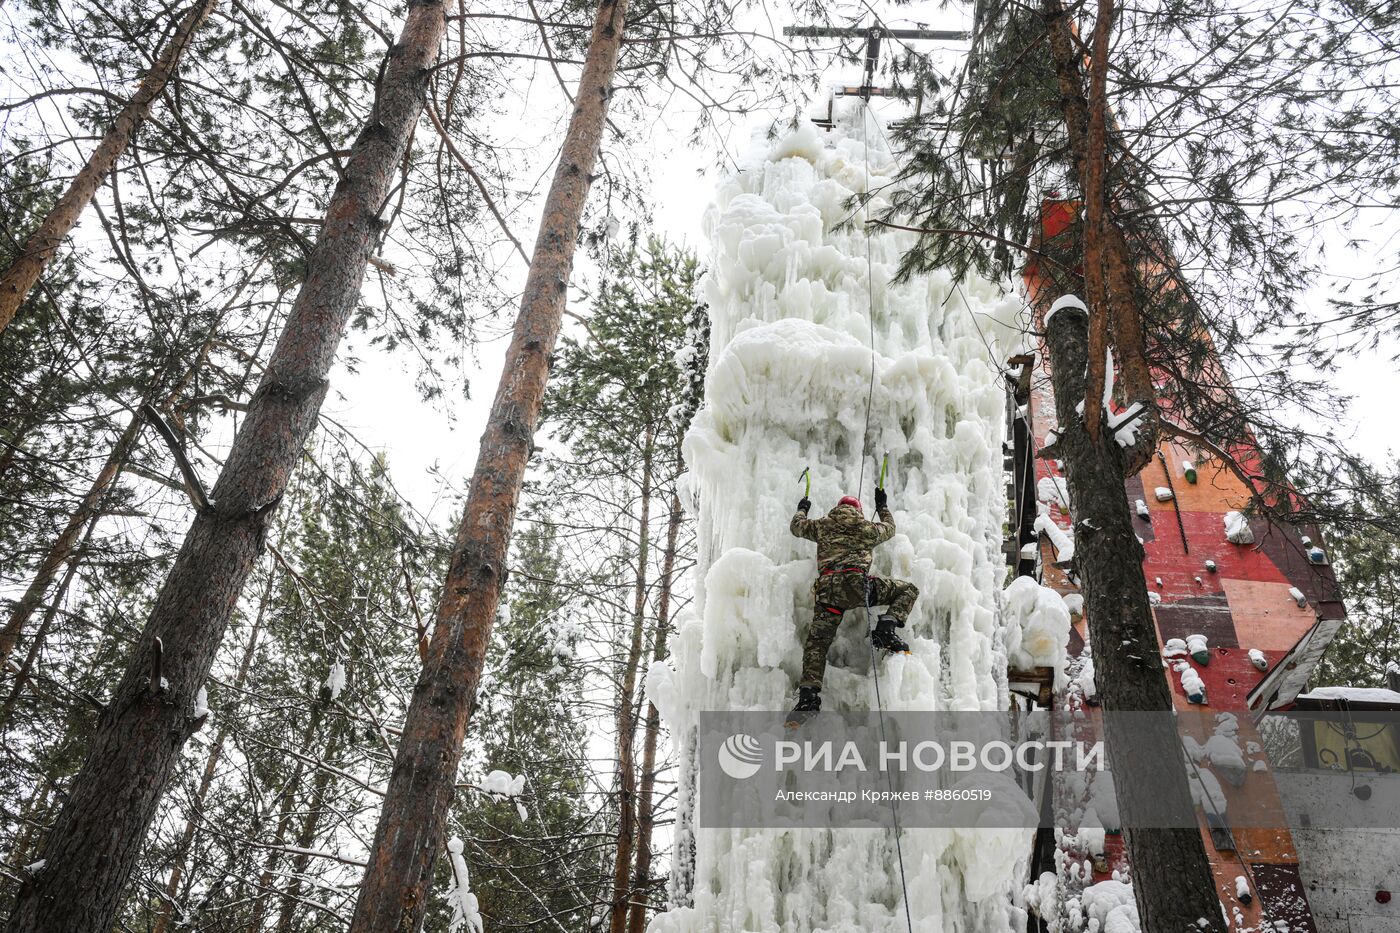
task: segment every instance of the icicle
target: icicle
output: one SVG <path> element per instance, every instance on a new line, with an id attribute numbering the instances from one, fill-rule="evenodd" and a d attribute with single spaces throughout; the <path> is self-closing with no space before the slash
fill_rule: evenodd
<path id="1" fill-rule="evenodd" d="M 806 123 L 774 142 L 759 142 L 740 175 L 723 182 L 703 224 L 711 249 L 703 287 L 712 326 L 706 393 L 683 444 L 698 522 L 694 603 L 677 619 L 672 657 L 647 675 L 648 692 L 677 737 L 693 734 L 701 710 L 779 710 L 791 707 L 812 607 L 813 548 L 788 534 L 788 520 L 803 489 L 794 479 L 810 464 L 814 518 L 846 493 L 869 499 L 881 452 L 891 452 L 890 500 L 899 531 L 875 551 L 875 571 L 910 580 L 922 593 L 902 634 L 915 651 L 882 664 L 887 709 L 1005 710 L 1009 623 L 1001 603 L 1005 389 L 997 378 L 1006 357 L 1027 348 L 1017 317 L 1024 307 L 1018 296 L 972 274 L 956 282 L 941 272 L 890 282 L 909 237 L 851 223 L 850 197 L 865 189 L 867 166 L 894 166 L 882 132 L 861 133 L 865 101 L 837 101 L 836 125 L 826 134 Z M 694 864 L 679 867 L 678 906 L 651 919 L 649 933 L 715 933 L 720 930 L 807 930 L 859 921 L 866 933 L 895 933 L 905 928 L 902 904 L 890 905 L 886 894 L 901 891 L 899 868 L 890 839 L 862 828 L 707 830 L 694 825 L 697 764 L 682 752 L 677 787 L 677 836 L 693 843 Z M 1030 833 L 959 829 L 905 834 L 902 851 L 912 886 L 919 872 L 937 865 L 941 884 L 913 886 L 909 903 L 914 928 L 999 933 L 1014 928 L 1012 898 L 1021 884 Z M 868 666 L 845 658 L 844 647 L 863 647 L 865 635 L 849 619 L 838 634 L 823 692 L 825 708 L 864 711 L 876 702 Z M 1060 561 L 1072 557 L 1073 538 L 1046 516 L 1037 516 L 1037 531 L 1050 537 Z M 869 211 L 875 217 L 888 202 L 881 192 Z M 877 291 L 867 290 L 867 249 Z M 862 435 L 869 392 L 870 429 Z"/>
<path id="2" fill-rule="evenodd" d="M 1004 591 L 1004 606 L 1005 634 L 1011 668 L 1018 670 L 1030 670 L 1037 667 L 1050 667 L 1060 670 L 1064 669 L 1072 615 L 1064 600 L 1053 590 L 1038 584 L 1030 576 L 1018 576 Z"/>

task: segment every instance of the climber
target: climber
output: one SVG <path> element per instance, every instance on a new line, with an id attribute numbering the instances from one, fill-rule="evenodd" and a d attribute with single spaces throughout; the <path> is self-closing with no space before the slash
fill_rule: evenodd
<path id="1" fill-rule="evenodd" d="M 890 652 L 909 653 L 909 647 L 895 632 L 896 627 L 903 627 L 919 593 L 913 583 L 874 576 L 869 573 L 873 547 L 891 538 L 896 530 L 884 488 L 875 489 L 878 522 L 866 521 L 859 500 L 847 495 L 822 519 L 809 519 L 810 500 L 804 495 L 790 524 L 791 534 L 817 542 L 818 576 L 813 588 L 816 595 L 814 617 L 805 643 L 799 699 L 793 713 L 820 711 L 820 693 L 829 649 L 846 610 L 869 606 L 887 606 L 887 611 L 880 616 L 871 637 L 873 647 Z"/>

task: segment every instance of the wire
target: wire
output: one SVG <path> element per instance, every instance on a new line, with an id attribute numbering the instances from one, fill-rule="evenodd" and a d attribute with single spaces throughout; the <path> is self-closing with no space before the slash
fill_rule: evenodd
<path id="1" fill-rule="evenodd" d="M 864 197 L 862 203 L 862 228 L 864 233 L 867 270 L 867 284 L 869 335 L 871 350 L 871 367 L 862 440 L 859 491 L 863 489 L 863 478 L 867 453 L 876 364 L 874 313 L 873 269 L 870 227 L 867 221 L 871 172 L 868 138 L 868 124 L 873 117 L 868 96 L 860 112 L 866 177 Z M 908 886 L 902 850 L 902 832 L 891 772 L 886 770 L 887 789 L 890 793 L 890 805 L 906 922 L 909 933 L 913 933 Z M 876 694 L 878 718 L 882 746 L 887 744 L 884 711 L 876 649 L 872 639 L 871 652 L 871 667 Z M 873 631 L 870 580 L 867 572 L 864 589 L 864 600 L 868 631 Z"/>
<path id="2" fill-rule="evenodd" d="M 870 374 L 865 413 L 865 420 L 862 436 L 862 447 L 857 495 L 863 494 L 863 478 L 866 464 L 873 394 L 877 361 L 875 343 L 873 279 L 873 262 L 871 252 L 871 237 L 868 219 L 871 172 L 868 139 L 868 122 L 872 117 L 869 99 L 866 98 L 861 112 L 862 136 L 865 164 L 865 189 L 862 199 L 862 228 L 865 239 L 865 254 L 867 269 L 868 320 L 871 357 Z"/>
<path id="3" fill-rule="evenodd" d="M 960 297 L 963 307 L 967 312 L 987 353 L 988 363 L 996 369 L 1001 376 L 1010 377 L 1013 373 L 999 364 L 997 355 L 979 321 L 978 316 L 962 287 L 962 280 L 953 280 L 953 287 L 944 299 L 943 308 L 951 301 L 955 293 Z M 1037 441 L 1028 414 L 1026 419 L 1029 442 L 1029 460 L 1031 465 L 1027 473 L 1027 481 L 1034 480 L 1034 462 L 1038 455 Z M 1017 324 L 1024 316 L 1028 322 L 1018 328 L 1024 334 L 1033 334 L 1034 313 L 1030 303 L 1022 300 L 1020 310 L 1017 315 Z M 884 127 L 877 123 L 876 127 L 888 151 L 893 153 L 895 147 Z M 1024 518 L 1022 503 L 1018 502 L 1016 512 L 1016 532 L 1018 548 L 1021 544 L 1019 537 L 1021 525 Z M 867 234 L 867 260 L 869 260 L 869 222 L 867 212 L 863 211 L 862 218 Z M 1066 573 L 1066 579 L 1078 589 L 1078 582 L 1071 573 Z M 867 203 L 869 188 L 868 149 L 867 144 Z M 871 340 L 873 353 L 873 305 L 872 301 L 871 320 L 872 336 Z M 1043 569 L 1037 561 L 1042 576 L 1037 576 L 1037 583 L 1043 578 Z M 1013 419 L 1019 416 L 1019 409 L 1013 412 Z M 864 459 L 862 457 L 862 482 L 863 478 Z M 869 416 L 869 403 L 867 409 L 867 423 Z M 872 363 L 872 383 L 874 373 Z M 1010 427 L 1014 433 L 1014 424 Z"/>
<path id="4" fill-rule="evenodd" d="M 1183 554 L 1189 554 L 1189 544 L 1178 499 L 1176 495 L 1170 467 L 1164 453 L 1158 448 L 1157 456 L 1161 463 L 1166 481 L 1169 489 L 1182 542 Z"/>
<path id="5" fill-rule="evenodd" d="M 1178 746 L 1185 754 L 1186 759 L 1195 775 L 1196 781 L 1201 790 L 1201 797 L 1204 802 L 1202 808 L 1207 804 L 1219 825 L 1229 831 L 1229 825 L 1224 815 L 1216 806 L 1213 798 L 1201 777 L 1201 773 L 1194 758 L 1182 743 Z M 1273 925 L 1268 905 L 1259 889 L 1253 873 L 1237 845 L 1234 849 L 1235 857 L 1240 866 L 1243 875 L 1256 893 L 1260 906 L 1261 918 L 1269 927 Z"/>
<path id="6" fill-rule="evenodd" d="M 887 788 L 890 793 L 890 806 L 893 822 L 895 845 L 899 870 L 907 928 L 912 933 L 912 919 L 910 910 L 908 889 L 901 842 L 902 831 L 894 792 L 892 775 L 887 768 L 886 773 Z M 876 660 L 876 650 L 872 642 L 871 665 L 876 693 L 878 717 L 882 746 L 887 746 L 884 712 L 879 675 L 879 666 Z M 866 613 L 868 622 L 871 614 L 870 593 L 868 578 L 865 590 Z"/>

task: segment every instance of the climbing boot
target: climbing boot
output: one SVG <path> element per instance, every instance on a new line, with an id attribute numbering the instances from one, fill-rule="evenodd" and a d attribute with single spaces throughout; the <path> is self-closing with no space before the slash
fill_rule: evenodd
<path id="1" fill-rule="evenodd" d="M 797 728 L 821 710 L 821 700 L 820 689 L 804 686 L 799 688 L 799 698 L 794 708 L 789 715 L 786 724 L 788 728 Z"/>
<path id="2" fill-rule="evenodd" d="M 895 629 L 901 624 L 891 616 L 886 615 L 880 618 L 871 637 L 873 647 L 892 653 L 910 653 L 910 646 L 895 633 Z"/>

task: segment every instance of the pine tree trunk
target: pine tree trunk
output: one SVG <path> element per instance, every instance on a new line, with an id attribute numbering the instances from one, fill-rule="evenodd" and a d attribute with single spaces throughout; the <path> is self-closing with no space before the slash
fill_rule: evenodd
<path id="1" fill-rule="evenodd" d="M 81 541 L 76 547 L 69 560 L 62 579 L 42 617 L 39 627 L 31 641 L 24 660 L 15 672 L 10 692 L 0 710 L 0 731 L 8 724 L 23 694 L 24 688 L 41 652 L 48 633 L 81 563 L 81 555 L 87 549 L 101 514 L 97 513 L 90 517 Z"/>
<path id="2" fill-rule="evenodd" d="M 8 661 L 30 617 L 41 602 L 54 576 L 73 551 L 74 544 L 83 527 L 91 528 L 102 515 L 102 506 L 109 490 L 126 465 L 141 432 L 142 417 L 138 410 L 121 434 L 87 492 L 40 564 L 31 583 L 17 604 L 0 634 L 0 680 Z M 203 364 L 211 343 L 206 340 L 183 375 L 164 397 L 164 408 L 171 406 L 196 375 Z M 154 397 L 163 378 L 157 374 L 148 390 L 146 399 Z M 0 714 L 0 723 L 6 722 L 6 716 Z M 33 647 L 41 647 L 42 636 L 38 635 L 40 642 Z"/>
<path id="3" fill-rule="evenodd" d="M 1085 205 L 1084 238 L 1084 272 L 1086 303 L 1093 313 L 1088 342 L 1089 365 L 1085 401 L 1085 421 L 1091 440 L 1097 440 L 1104 411 L 1104 394 L 1107 376 L 1109 297 L 1104 276 L 1104 246 L 1107 200 L 1107 169 L 1106 98 L 1107 54 L 1113 15 L 1113 0 L 1098 0 L 1091 52 L 1085 149 L 1085 157 L 1080 166 L 1082 174 L 1081 188 Z"/>
<path id="4" fill-rule="evenodd" d="M 40 783 L 26 802 L 23 814 L 18 822 L 21 829 L 8 855 L 11 865 L 22 866 L 30 863 L 31 847 L 39 834 L 37 828 L 41 823 L 41 815 L 47 806 L 52 786 L 49 782 Z"/>
<path id="5" fill-rule="evenodd" d="M 24 442 L 32 433 L 45 425 L 51 414 L 43 403 L 44 396 L 43 387 L 51 386 L 54 381 L 61 381 L 63 373 L 70 372 L 72 367 L 55 362 L 42 374 L 30 374 L 29 385 L 15 387 L 16 394 L 10 401 L 10 408 L 18 424 L 14 426 L 7 437 L 0 437 L 0 480 L 4 477 L 13 466 L 16 454 L 23 449 Z M 31 387 L 32 391 L 26 393 L 23 389 Z"/>
<path id="6" fill-rule="evenodd" d="M 631 914 L 628 923 L 628 933 L 644 933 L 647 913 L 646 893 L 649 888 L 652 858 L 651 841 L 654 825 L 654 796 L 657 751 L 660 729 L 660 713 L 649 701 L 646 716 L 637 811 L 637 840 Z M 666 659 L 671 595 L 680 528 L 683 515 L 679 496 L 673 488 L 670 499 L 666 544 L 663 559 L 661 587 L 658 599 L 657 626 L 652 657 L 653 664 Z"/>
<path id="7" fill-rule="evenodd" d="M 13 933 L 105 933 L 110 929 L 126 883 L 171 772 L 195 723 L 190 711 L 197 690 L 204 684 L 248 573 L 264 546 L 267 526 L 317 418 L 338 344 L 357 303 L 366 265 L 381 229 L 380 213 L 419 117 L 446 22 L 441 0 L 412 0 L 399 41 L 388 50 L 370 119 L 353 144 L 346 170 L 330 201 L 320 237 L 308 261 L 308 274 L 211 495 L 212 505 L 196 515 L 126 670 L 100 720 L 85 762 L 45 846 L 46 868 L 22 888 L 8 928 Z M 151 683 L 157 642 L 162 646 L 161 672 L 168 686 Z"/>
<path id="8" fill-rule="evenodd" d="M 434 636 L 411 701 L 352 924 L 352 933 L 419 930 L 427 907 L 427 892 L 453 793 L 467 725 L 476 704 L 476 694 L 504 580 L 509 539 L 564 308 L 581 218 L 599 153 L 618 54 L 622 45 L 627 0 L 603 0 L 599 7 L 563 148 L 545 205 L 518 316 L 489 418 L 436 614 Z"/>
<path id="9" fill-rule="evenodd" d="M 619 821 L 615 842 L 612 901 L 610 911 L 610 933 L 625 933 L 630 905 L 629 881 L 636 838 L 637 784 L 634 748 L 636 725 L 633 714 L 637 676 L 643 647 L 650 536 L 650 501 L 652 496 L 654 431 L 648 424 L 644 439 L 640 499 L 637 563 L 635 577 L 632 628 L 618 696 L 616 714 L 618 770 L 618 801 Z"/>
<path id="10" fill-rule="evenodd" d="M 187 860 L 199 823 L 199 818 L 211 787 L 228 738 L 227 724 L 220 724 L 193 800 L 194 813 L 185 824 L 175 854 L 175 859 L 166 888 L 166 895 L 152 933 L 166 933 L 171 923 Z M 257 646 L 261 629 L 274 587 L 275 575 L 270 574 L 235 678 L 229 693 L 237 696 L 246 681 Z"/>
<path id="11" fill-rule="evenodd" d="M 217 0 L 198 0 L 181 19 L 173 35 L 136 91 L 109 126 L 98 146 L 38 227 L 28 238 L 20 252 L 0 277 L 0 333 L 8 326 L 46 266 L 78 221 L 99 187 L 125 151 L 133 137 L 174 75 L 197 30 L 217 4 Z"/>
<path id="12" fill-rule="evenodd" d="M 313 780 L 312 792 L 307 810 L 296 838 L 297 847 L 304 850 L 309 849 L 315 840 L 325 806 L 325 799 L 333 777 L 332 772 L 320 768 Z M 309 865 L 311 856 L 302 851 L 293 855 L 288 886 L 282 897 L 275 933 L 289 933 L 293 930 L 296 908 L 300 902 L 301 880 Z M 336 752 L 341 741 L 345 720 L 340 720 L 332 730 L 328 741 L 324 760 L 328 761 Z"/>
<path id="13" fill-rule="evenodd" d="M 124 466 L 140 433 L 141 415 L 133 414 L 132 419 L 117 440 L 99 472 L 36 570 L 33 578 L 0 633 L 0 679 L 28 621 L 43 600 L 44 596 L 60 569 L 68 559 L 84 529 L 97 515 L 110 487 Z"/>
<path id="14" fill-rule="evenodd" d="M 1063 308 L 1053 315 L 1046 327 L 1058 423 L 1057 448 L 1062 452 L 1075 527 L 1075 565 L 1082 578 L 1097 683 L 1107 717 L 1107 745 L 1143 930 L 1159 933 L 1190 933 L 1225 930 L 1211 870 L 1199 828 L 1135 829 L 1144 813 L 1192 813 L 1181 741 L 1169 714 L 1174 707 L 1160 661 L 1160 652 L 1141 564 L 1145 554 L 1136 536 L 1124 488 L 1125 454 L 1109 430 L 1092 440 L 1076 407 L 1085 394 L 1088 345 L 1088 315 L 1076 308 Z M 1149 722 L 1133 722 L 1133 736 L 1119 734 L 1124 727 L 1111 713 L 1158 712 Z"/>
<path id="15" fill-rule="evenodd" d="M 1128 465 L 1129 473 L 1136 473 L 1150 457 L 1159 432 L 1156 394 L 1146 356 L 1146 343 L 1137 300 L 1133 259 L 1125 235 L 1107 208 L 1113 200 L 1107 185 L 1107 146 L 1105 89 L 1097 85 L 1106 80 L 1107 60 L 1094 62 L 1095 105 L 1093 109 L 1086 94 L 1070 20 L 1060 0 L 1043 0 L 1044 15 L 1072 162 L 1091 215 L 1085 229 L 1085 277 L 1102 291 L 1086 295 L 1089 307 L 1100 306 L 1107 316 L 1103 322 L 1097 322 L 1093 342 L 1097 353 L 1089 358 L 1095 369 L 1095 385 L 1102 386 L 1104 329 L 1111 325 L 1121 383 L 1128 401 L 1142 404 L 1146 412 L 1137 420 L 1139 442 L 1134 449 L 1135 458 Z M 1113 3 L 1100 0 L 1095 46 L 1106 57 L 1109 22 L 1113 14 Z M 1086 400 L 1086 408 L 1093 409 L 1099 406 Z M 1097 421 L 1090 428 L 1097 434 Z"/>
<path id="16" fill-rule="evenodd" d="M 249 930 L 262 931 L 262 922 L 266 909 L 268 896 L 274 892 L 277 867 L 282 855 L 281 847 L 285 845 L 292 821 L 292 813 L 296 797 L 296 789 L 300 786 L 306 767 L 302 757 L 295 757 L 292 776 L 284 785 L 284 790 L 279 806 L 278 818 L 263 869 L 259 877 Z M 302 735 L 299 749 L 304 752 L 309 749 L 321 721 L 322 705 L 317 702 L 312 708 L 312 714 Z"/>
<path id="17" fill-rule="evenodd" d="M 37 417 L 32 417 L 20 425 L 9 438 L 0 437 L 0 481 L 4 478 L 14 464 L 15 456 L 29 433 L 40 425 L 41 419 Z M 34 410 L 28 398 L 16 398 L 15 406 L 31 414 Z"/>

